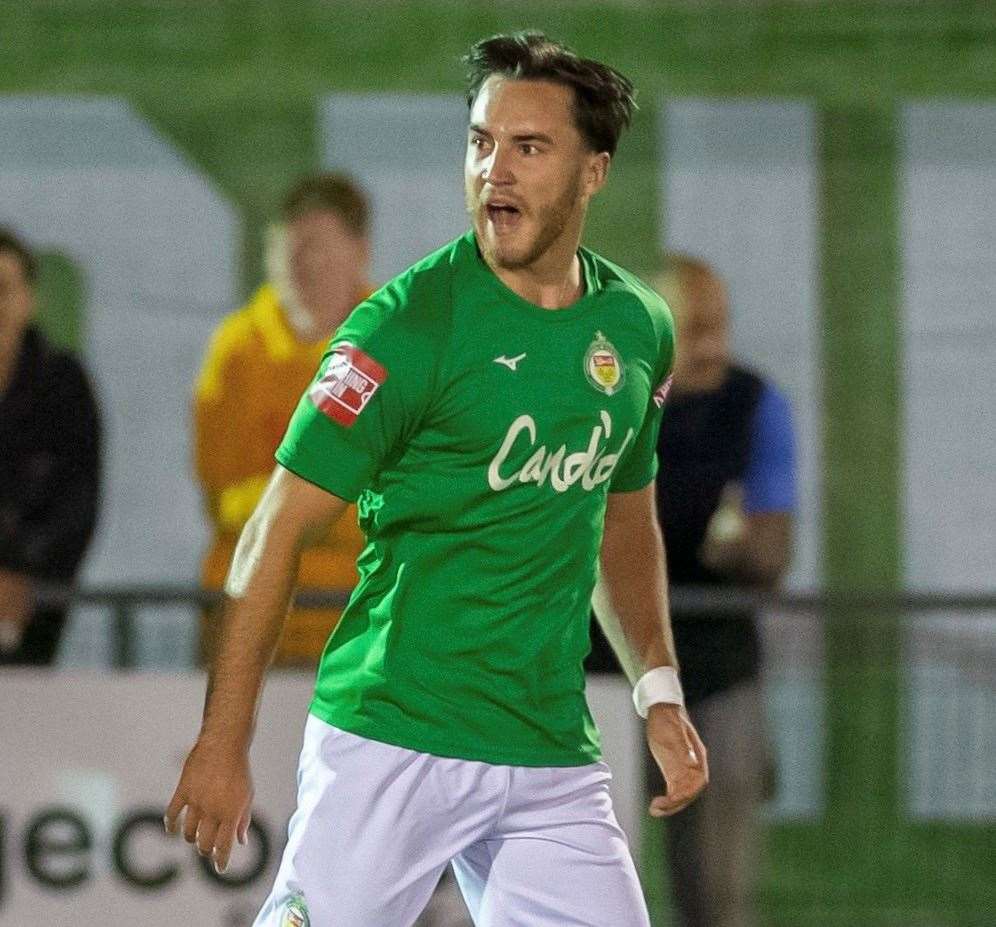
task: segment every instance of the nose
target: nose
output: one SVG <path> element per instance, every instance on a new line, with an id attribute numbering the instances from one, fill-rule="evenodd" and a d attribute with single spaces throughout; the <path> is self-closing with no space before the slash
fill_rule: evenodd
<path id="1" fill-rule="evenodd" d="M 509 163 L 509 159 L 503 146 L 495 145 L 488 157 L 483 161 L 481 175 L 484 181 L 494 186 L 503 186 L 512 183 L 514 179 Z"/>

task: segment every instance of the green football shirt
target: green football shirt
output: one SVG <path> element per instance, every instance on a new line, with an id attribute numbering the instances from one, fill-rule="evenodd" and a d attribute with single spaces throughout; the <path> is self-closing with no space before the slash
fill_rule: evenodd
<path id="1" fill-rule="evenodd" d="M 580 250 L 586 292 L 571 307 L 549 311 L 523 300 L 499 281 L 480 256 L 471 232 L 412 266 L 359 305 L 333 338 L 313 383 L 301 399 L 275 457 L 282 466 L 343 499 L 356 501 L 367 543 L 358 561 L 359 582 L 322 656 L 311 711 L 329 723 L 369 738 L 436 755 L 512 765 L 572 767 L 599 759 L 599 739 L 585 700 L 582 661 L 589 648 L 589 614 L 608 492 L 640 490 L 654 478 L 656 437 L 673 353 L 673 326 L 666 304 L 636 278 L 588 250 Z"/>

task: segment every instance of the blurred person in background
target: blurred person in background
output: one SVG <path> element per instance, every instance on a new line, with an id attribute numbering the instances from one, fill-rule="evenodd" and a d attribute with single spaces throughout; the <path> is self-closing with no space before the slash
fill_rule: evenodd
<path id="1" fill-rule="evenodd" d="M 378 290 L 340 327 L 276 454 L 278 465 L 237 546 L 229 576 L 221 644 L 211 668 L 201 729 L 166 811 L 165 824 L 224 870 L 234 841 L 247 836 L 253 797 L 249 757 L 256 707 L 293 587 L 301 542 L 358 498 L 367 539 L 359 584 L 322 657 L 299 766 L 298 804 L 278 875 L 255 924 L 313 923 L 316 927 L 406 927 L 414 922 L 450 861 L 479 927 L 519 924 L 649 927 L 647 911 L 624 833 L 615 820 L 599 740 L 585 697 L 582 659 L 589 646 L 587 617 L 597 579 L 599 609 L 633 674 L 635 706 L 668 788 L 650 802 L 650 814 L 665 816 L 691 803 L 709 778 L 705 751 L 684 709 L 671 637 L 661 539 L 654 514 L 655 447 L 665 381 L 673 356 L 673 324 L 663 300 L 634 276 L 579 245 L 589 204 L 602 186 L 633 105 L 633 85 L 620 73 L 532 32 L 479 41 L 467 56 L 469 120 L 464 167 L 465 195 L 472 228 Z"/>
<path id="2" fill-rule="evenodd" d="M 0 665 L 49 665 L 54 662 L 66 619 L 65 606 L 35 601 L 40 585 L 65 586 L 73 582 L 95 528 L 98 510 L 100 467 L 100 426 L 97 405 L 87 376 L 77 358 L 52 346 L 34 323 L 38 263 L 29 248 L 11 231 L 0 227 Z"/>
<path id="3" fill-rule="evenodd" d="M 296 404 L 318 366 L 329 339 L 359 301 L 369 294 L 369 207 L 365 194 L 350 178 L 336 173 L 303 177 L 285 194 L 277 221 L 268 229 L 266 253 L 267 281 L 252 296 L 248 304 L 225 319 L 213 335 L 195 388 L 194 411 L 196 468 L 214 535 L 202 567 L 204 588 L 220 591 L 240 533 L 260 498 L 273 467 L 273 456 Z M 355 561 L 363 543 L 354 508 L 328 531 L 310 541 L 302 553 L 299 580 L 301 587 L 350 591 L 356 582 Z M 296 608 L 291 612 L 274 661 L 281 666 L 314 666 L 341 609 Z M 218 611 L 210 608 L 202 615 L 201 658 L 208 662 L 216 643 Z"/>
<path id="4" fill-rule="evenodd" d="M 728 294 L 724 283 L 708 265 L 692 257 L 673 254 L 653 283 L 672 309 L 677 327 L 677 354 L 658 445 L 657 503 L 668 556 L 668 580 L 675 586 L 772 588 L 789 567 L 796 496 L 794 439 L 789 404 L 773 384 L 731 360 Z M 756 614 L 751 610 L 689 612 L 676 607 L 673 614 L 674 633 L 690 715 L 710 746 L 710 786 L 699 801 L 669 819 L 667 827 L 671 884 L 683 927 L 750 927 L 755 924 L 755 878 L 759 862 L 758 811 L 771 792 L 773 763 L 763 706 L 760 645 Z M 651 792 L 660 773 L 648 762 Z"/>

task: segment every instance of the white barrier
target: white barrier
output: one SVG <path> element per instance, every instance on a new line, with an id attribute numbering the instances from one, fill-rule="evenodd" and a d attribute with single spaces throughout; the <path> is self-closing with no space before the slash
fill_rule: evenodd
<path id="1" fill-rule="evenodd" d="M 295 769 L 312 682 L 311 674 L 273 673 L 267 684 L 252 756 L 256 794 L 254 824 L 249 846 L 235 851 L 227 873 L 219 877 L 181 840 L 164 836 L 160 819 L 199 721 L 204 690 L 203 676 L 143 674 L 85 675 L 4 670 L 0 684 L 0 927 L 127 927 L 176 927 L 243 927 L 250 924 L 274 876 L 295 797 Z M 642 809 L 640 731 L 624 681 L 598 678 L 589 684 L 589 701 L 603 731 L 606 757 L 614 769 L 613 791 L 618 816 L 636 848 Z"/>

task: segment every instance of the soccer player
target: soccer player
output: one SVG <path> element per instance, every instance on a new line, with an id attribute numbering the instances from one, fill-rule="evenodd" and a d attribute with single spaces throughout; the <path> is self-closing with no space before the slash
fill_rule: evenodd
<path id="1" fill-rule="evenodd" d="M 613 814 L 596 731 L 585 701 L 582 659 L 588 648 L 588 613 L 598 574 L 597 606 L 637 680 L 633 696 L 668 788 L 650 804 L 651 815 L 671 814 L 689 804 L 707 780 L 706 753 L 684 709 L 669 625 L 663 550 L 654 510 L 655 443 L 673 352 L 672 322 L 663 300 L 628 273 L 579 246 L 588 203 L 604 184 L 619 135 L 631 116 L 632 86 L 621 74 L 532 32 L 482 40 L 471 49 L 465 189 L 472 230 L 415 265 L 360 304 L 336 335 L 277 452 L 278 468 L 238 543 L 227 583 L 228 606 L 218 654 L 211 671 L 202 727 L 166 812 L 166 822 L 223 869 L 235 838 L 245 839 L 252 796 L 248 749 L 263 676 L 291 596 L 299 547 L 355 499 L 368 543 L 359 560 L 360 581 L 323 655 L 300 760 L 298 804 L 276 882 L 255 923 L 259 927 L 301 922 L 318 927 L 405 927 L 415 920 L 450 860 L 476 925 L 646 927 L 649 920 L 627 844 Z"/>

